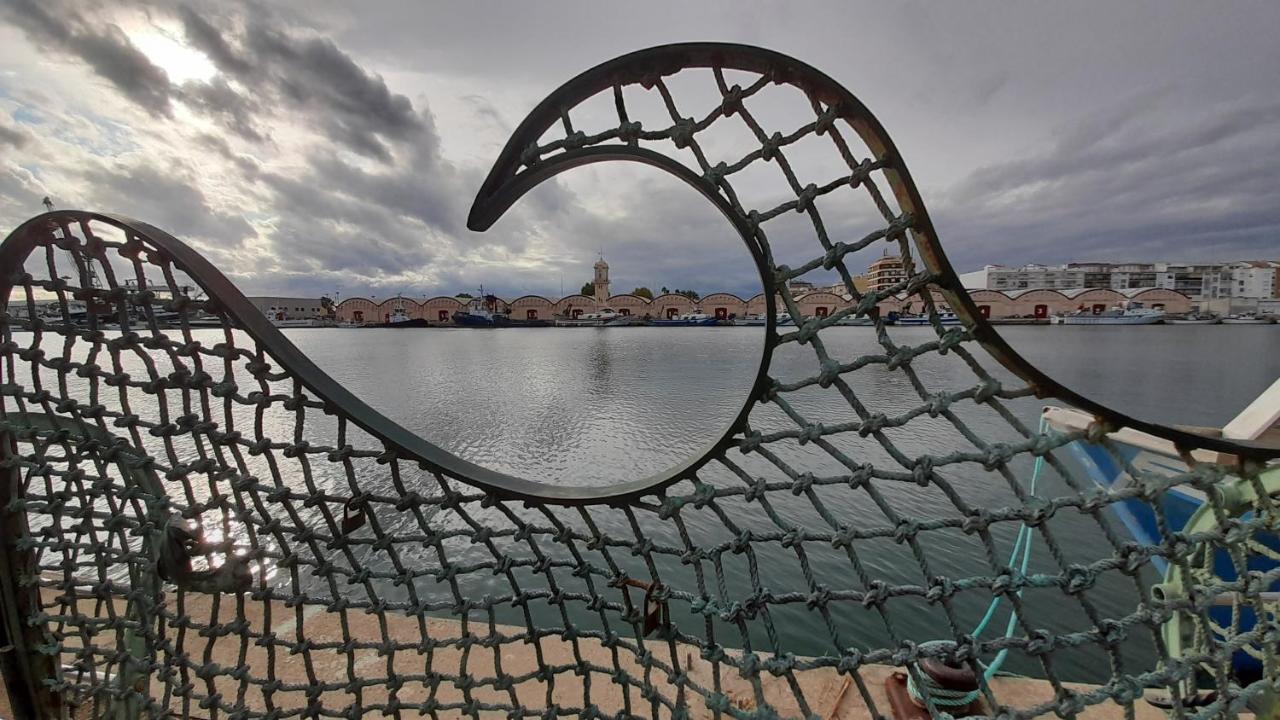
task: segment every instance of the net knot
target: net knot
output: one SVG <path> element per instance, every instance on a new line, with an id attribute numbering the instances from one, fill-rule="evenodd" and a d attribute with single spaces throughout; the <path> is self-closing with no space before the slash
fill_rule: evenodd
<path id="1" fill-rule="evenodd" d="M 810 610 L 815 610 L 821 608 L 825 608 L 829 603 L 831 599 L 831 590 L 825 585 L 820 585 L 806 598 L 806 607 Z"/>
<path id="2" fill-rule="evenodd" d="M 890 355 L 886 365 L 887 370 L 893 371 L 910 364 L 917 352 L 912 348 L 907 346 L 900 346 Z"/>
<path id="3" fill-rule="evenodd" d="M 781 133 L 775 132 L 762 143 L 760 158 L 766 161 L 772 161 L 778 154 L 778 150 L 782 144 L 783 140 Z"/>
<path id="4" fill-rule="evenodd" d="M 815 184 L 811 183 L 803 188 L 797 197 L 795 209 L 796 213 L 802 213 L 811 209 L 818 194 L 818 189 Z"/>
<path id="5" fill-rule="evenodd" d="M 819 386 L 824 389 L 828 388 L 840 377 L 841 371 L 841 367 L 839 362 L 833 358 L 829 357 L 825 357 L 821 362 L 820 367 L 820 371 L 817 377 Z"/>
<path id="6" fill-rule="evenodd" d="M 809 491 L 812 487 L 816 479 L 813 473 L 809 472 L 805 472 L 797 476 L 793 481 L 791 489 L 791 493 L 795 496 L 799 496 Z"/>
<path id="7" fill-rule="evenodd" d="M 935 603 L 951 597 L 958 591 L 955 584 L 949 577 L 943 576 L 933 576 L 930 580 L 925 595 L 926 600 L 931 603 Z"/>
<path id="8" fill-rule="evenodd" d="M 849 475 L 847 481 L 850 488 L 855 489 L 863 488 L 869 484 L 874 476 L 874 466 L 869 463 L 864 463 L 856 468 L 854 472 Z"/>
<path id="9" fill-rule="evenodd" d="M 768 481 L 763 477 L 759 477 L 746 488 L 744 495 L 744 499 L 748 502 L 753 502 L 762 499 L 766 494 L 768 490 Z"/>
<path id="10" fill-rule="evenodd" d="M 823 436 L 825 429 L 822 423 L 812 423 L 803 427 L 800 431 L 797 437 L 798 442 L 801 446 L 805 445 L 809 442 L 820 439 Z"/>
<path id="11" fill-rule="evenodd" d="M 988 377 L 982 379 L 975 391 L 973 398 L 976 403 L 986 403 L 999 394 L 1002 390 L 1002 386 L 1000 382 L 994 378 Z"/>
<path id="12" fill-rule="evenodd" d="M 840 674 L 851 674 L 857 672 L 861 667 L 864 662 L 864 657 L 862 651 L 855 647 L 849 647 L 844 649 L 837 664 L 837 672 Z"/>
<path id="13" fill-rule="evenodd" d="M 981 461 L 984 468 L 989 471 L 1002 467 L 1013 457 L 1015 453 L 1009 446 L 1002 443 L 996 443 L 989 446 L 986 450 Z"/>
<path id="14" fill-rule="evenodd" d="M 689 146 L 692 142 L 695 129 L 695 121 L 691 118 L 682 118 L 676 122 L 670 130 L 670 138 L 677 149 L 683 149 Z"/>
<path id="15" fill-rule="evenodd" d="M 1012 568 L 1006 567 L 1001 569 L 1000 573 L 992 578 L 991 591 L 993 595 L 1014 595 L 1022 591 L 1027 585 L 1027 579 L 1023 574 Z"/>
<path id="16" fill-rule="evenodd" d="M 869 158 L 862 160 L 852 171 L 847 180 L 851 189 L 855 189 L 861 186 L 869 177 L 872 170 L 878 167 L 878 164 L 874 164 Z"/>
<path id="17" fill-rule="evenodd" d="M 852 548 L 854 542 L 857 538 L 857 533 L 853 528 L 846 526 L 842 526 L 832 535 L 831 542 L 832 546 L 836 548 Z"/>
<path id="18" fill-rule="evenodd" d="M 920 531 L 920 526 L 918 522 L 908 519 L 903 519 L 896 524 L 893 533 L 894 541 L 900 544 L 914 540 Z"/>
<path id="19" fill-rule="evenodd" d="M 720 105 L 720 109 L 725 118 L 731 117 L 742 108 L 744 92 L 742 86 L 735 84 L 723 93 Z"/>
<path id="20" fill-rule="evenodd" d="M 620 123 L 618 127 L 618 136 L 620 140 L 630 143 L 639 139 L 642 132 L 642 123 L 637 121 L 628 121 Z"/>
<path id="21" fill-rule="evenodd" d="M 1123 642 L 1128 636 L 1128 631 L 1124 624 L 1113 619 L 1109 618 L 1102 618 L 1098 624 L 1098 628 L 1103 641 L 1109 645 L 1116 646 Z"/>
<path id="22" fill-rule="evenodd" d="M 728 166 L 722 161 L 713 166 L 708 168 L 704 173 L 704 178 L 712 185 L 718 186 L 720 182 L 728 173 Z"/>
<path id="23" fill-rule="evenodd" d="M 891 663 L 898 666 L 904 666 L 915 663 L 921 658 L 920 645 L 909 639 L 903 639 L 900 643 L 898 648 L 893 653 Z"/>
<path id="24" fill-rule="evenodd" d="M 857 431 L 858 435 L 864 438 L 872 434 L 881 432 L 888 422 L 887 415 L 877 412 L 869 415 L 862 420 Z"/>
<path id="25" fill-rule="evenodd" d="M 814 125 L 814 130 L 816 135 L 820 136 L 825 134 L 833 129 L 836 120 L 841 114 L 838 104 L 834 104 L 829 106 L 817 115 Z"/>
<path id="26" fill-rule="evenodd" d="M 807 320 L 801 325 L 795 333 L 796 341 L 803 345 L 808 343 L 813 337 L 817 336 L 820 330 L 824 327 L 821 318 L 816 317 Z"/>
<path id="27" fill-rule="evenodd" d="M 1073 595 L 1082 593 L 1092 587 L 1096 581 L 1096 572 L 1090 568 L 1076 564 L 1068 567 L 1065 573 L 1063 587 L 1066 592 Z"/>
<path id="28" fill-rule="evenodd" d="M 889 595 L 889 589 L 882 580 L 872 580 L 868 585 L 867 589 L 862 593 L 861 602 L 864 608 L 870 608 L 874 607 L 878 609 L 883 606 Z"/>
<path id="29" fill-rule="evenodd" d="M 1030 496 L 1023 501 L 1022 521 L 1029 527 L 1038 527 L 1053 516 L 1056 508 L 1051 502 L 1038 496 Z"/>
<path id="30" fill-rule="evenodd" d="M 738 442 L 739 449 L 742 453 L 746 453 L 754 451 L 760 448 L 763 443 L 763 434 L 757 431 L 748 431 Z"/>
<path id="31" fill-rule="evenodd" d="M 1025 645 L 1025 652 L 1030 655 L 1035 656 L 1046 655 L 1052 652 L 1055 646 L 1055 639 L 1053 634 L 1049 631 L 1045 629 L 1037 629 L 1030 633 L 1027 641 Z M 1073 714 L 1067 714 L 1062 717 L 1071 717 Z"/>
<path id="32" fill-rule="evenodd" d="M 849 252 L 849 246 L 842 241 L 838 241 L 824 253 L 822 267 L 826 270 L 832 270 L 838 265 L 843 256 Z"/>
<path id="33" fill-rule="evenodd" d="M 926 455 L 916 458 L 912 471 L 913 481 L 921 487 L 927 487 L 933 480 L 933 470 L 934 460 L 932 456 Z"/>

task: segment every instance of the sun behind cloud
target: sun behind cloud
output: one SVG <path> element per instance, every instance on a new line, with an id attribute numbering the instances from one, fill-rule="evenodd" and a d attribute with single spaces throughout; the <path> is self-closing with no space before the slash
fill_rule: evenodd
<path id="1" fill-rule="evenodd" d="M 181 32 L 153 24 L 136 29 L 125 29 L 130 41 L 154 64 L 164 70 L 172 81 L 179 84 L 190 81 L 207 82 L 218 74 L 217 68 L 208 56 L 181 41 Z"/>

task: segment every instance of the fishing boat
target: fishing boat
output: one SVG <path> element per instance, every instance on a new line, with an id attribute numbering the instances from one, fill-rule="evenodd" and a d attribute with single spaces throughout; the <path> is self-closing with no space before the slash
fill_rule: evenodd
<path id="1" fill-rule="evenodd" d="M 1271 324 L 1274 319 L 1267 317 L 1259 316 L 1253 313 L 1246 313 L 1242 314 L 1235 314 L 1229 315 L 1221 320 L 1222 324 L 1245 325 L 1252 325 Z"/>
<path id="2" fill-rule="evenodd" d="M 1218 324 L 1223 320 L 1215 315 L 1203 315 L 1195 313 L 1191 313 L 1183 316 L 1170 316 L 1165 319 L 1165 323 L 1180 325 L 1201 325 Z"/>
<path id="3" fill-rule="evenodd" d="M 493 295 L 486 295 L 482 286 L 479 295 L 471 299 L 464 310 L 455 311 L 452 315 L 453 324 L 461 327 L 482 328 L 508 327 L 512 325 L 509 315 L 498 311 L 498 299 Z"/>
<path id="4" fill-rule="evenodd" d="M 871 326 L 875 324 L 874 318 L 863 316 L 848 315 L 839 319 L 835 324 L 841 326 Z"/>
<path id="5" fill-rule="evenodd" d="M 618 314 L 616 317 L 603 323 L 605 327 L 626 327 L 636 325 L 643 324 L 643 321 L 626 314 Z"/>
<path id="6" fill-rule="evenodd" d="M 625 317 L 610 308 L 603 308 L 594 312 L 581 314 L 575 317 L 558 316 L 555 320 L 555 327 L 595 327 L 604 326 Z"/>
<path id="7" fill-rule="evenodd" d="M 398 329 L 421 328 L 429 327 L 429 322 L 423 318 L 412 318 L 405 308 L 403 299 L 398 297 L 397 302 L 394 306 L 384 322 L 373 324 L 373 327 L 384 328 L 394 328 Z"/>
<path id="8" fill-rule="evenodd" d="M 896 325 L 903 326 L 921 326 L 932 325 L 933 321 L 930 315 L 910 315 L 898 314 L 894 319 Z M 954 312 L 948 311 L 942 311 L 937 313 L 937 319 L 940 324 L 946 326 L 961 325 L 961 320 Z"/>
<path id="9" fill-rule="evenodd" d="M 1157 324 L 1164 321 L 1166 314 L 1163 310 L 1147 308 L 1139 301 L 1130 301 L 1122 306 L 1118 305 L 1098 313 L 1094 313 L 1082 310 L 1066 315 L 1056 315 L 1053 320 L 1054 324 L 1077 325 L 1142 325 Z"/>
<path id="10" fill-rule="evenodd" d="M 1085 469 L 1091 479 L 1105 490 L 1124 493 L 1132 488 L 1151 486 L 1152 476 L 1175 478 L 1188 472 L 1192 464 L 1205 463 L 1234 464 L 1237 458 L 1206 450 L 1180 451 L 1172 442 L 1129 428 L 1123 428 L 1107 435 L 1106 445 L 1079 440 L 1068 445 L 1068 451 Z M 1109 505 L 1131 536 L 1140 544 L 1157 547 L 1166 542 L 1166 533 L 1183 531 L 1206 502 L 1205 492 L 1184 482 L 1171 482 L 1156 508 L 1139 494 Z M 1237 416 L 1221 428 L 1196 428 L 1198 432 L 1234 440 L 1280 444 L 1280 380 L 1277 380 Z M 1045 427 L 1061 432 L 1087 431 L 1096 419 L 1091 414 L 1074 409 L 1048 406 L 1041 411 Z M 1269 530 L 1254 538 L 1267 550 L 1250 558 L 1248 568 L 1254 571 L 1274 570 L 1278 564 L 1275 559 L 1280 552 L 1280 536 Z M 1233 562 L 1224 550 L 1218 549 L 1213 560 L 1213 569 L 1221 580 L 1229 582 L 1236 580 Z M 1262 669 L 1256 657 L 1240 650 L 1232 657 L 1236 672 L 1248 675 L 1258 673 Z M 1230 624 L 1233 609 L 1230 602 L 1215 603 L 1209 611 L 1215 623 Z M 1153 565 L 1163 575 L 1168 569 L 1166 558 L 1157 555 L 1152 558 Z M 1235 608 L 1241 612 L 1237 620 L 1251 625 L 1255 619 L 1252 610 Z M 1273 582 L 1269 591 L 1280 590 L 1280 582 Z M 1144 477 L 1139 480 L 1130 475 L 1129 469 Z M 1163 533 L 1160 522 L 1167 524 Z"/>
<path id="11" fill-rule="evenodd" d="M 757 314 L 753 315 L 746 315 L 740 318 L 734 318 L 731 323 L 736 326 L 763 326 L 767 325 L 767 316 L 763 314 Z M 794 324 L 789 313 L 780 313 L 775 316 L 775 326 L 785 326 Z"/>
<path id="12" fill-rule="evenodd" d="M 719 320 L 713 316 L 701 313 L 687 313 L 667 319 L 660 319 L 652 320 L 651 324 L 657 326 L 714 326 L 720 324 Z"/>

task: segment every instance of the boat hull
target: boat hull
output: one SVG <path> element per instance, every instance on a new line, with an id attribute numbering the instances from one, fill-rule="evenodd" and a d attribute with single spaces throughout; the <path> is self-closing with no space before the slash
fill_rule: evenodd
<path id="1" fill-rule="evenodd" d="M 1109 442 L 1115 454 L 1102 446 L 1078 440 L 1067 446 L 1069 452 L 1086 470 L 1093 482 L 1110 492 L 1125 492 L 1141 485 L 1125 468 L 1126 464 L 1141 476 L 1154 475 L 1172 478 L 1188 473 L 1188 466 L 1183 460 L 1133 445 L 1113 436 Z M 1118 518 L 1135 541 L 1143 545 L 1160 546 L 1166 542 L 1160 526 L 1161 516 L 1169 532 L 1181 532 L 1207 499 L 1204 492 L 1188 485 L 1173 485 L 1161 494 L 1158 506 L 1136 497 L 1109 504 L 1109 509 Z M 1213 557 L 1214 573 L 1225 582 L 1238 580 L 1233 560 L 1226 550 L 1219 550 Z M 1252 675 L 1262 671 L 1261 663 L 1243 650 L 1233 654 L 1233 666 L 1239 674 Z M 1245 566 L 1246 571 L 1268 572 L 1276 569 L 1277 563 L 1258 553 L 1250 553 Z M 1280 554 L 1280 537 L 1274 533 L 1260 533 L 1253 539 L 1274 553 Z M 1211 607 L 1209 612 L 1215 623 L 1230 625 L 1233 608 L 1228 605 Z M 1239 607 L 1238 616 L 1245 631 L 1257 623 L 1252 608 Z M 1150 561 L 1162 577 L 1169 567 L 1165 558 L 1155 555 Z M 1274 582 L 1269 591 L 1280 590 L 1280 582 Z M 1247 520 L 1253 516 L 1247 513 L 1240 519 Z"/>
<path id="2" fill-rule="evenodd" d="M 1152 315 L 1148 316 L 1121 316 L 1117 317 L 1095 316 L 1065 316 L 1061 318 L 1060 324 L 1069 325 L 1149 325 L 1158 324 L 1164 321 L 1164 315 Z"/>
<path id="3" fill-rule="evenodd" d="M 899 326 L 930 326 L 933 324 L 929 317 L 907 317 L 899 316 L 894 323 Z M 944 326 L 953 326 L 960 325 L 961 321 L 957 318 L 940 318 L 939 323 Z"/>
<path id="4" fill-rule="evenodd" d="M 706 318 L 708 319 L 690 320 L 682 320 L 678 319 L 664 320 L 652 320 L 650 324 L 656 326 L 676 327 L 679 326 L 715 326 L 722 323 L 714 318 Z"/>
<path id="5" fill-rule="evenodd" d="M 405 329 L 426 328 L 431 326 L 428 320 L 420 318 L 406 320 L 397 322 L 385 322 L 366 326 L 364 327 L 386 328 Z"/>
<path id="6" fill-rule="evenodd" d="M 475 328 L 487 328 L 506 327 L 511 326 L 510 320 L 504 316 L 496 315 L 491 317 L 487 317 L 460 312 L 455 312 L 452 317 L 454 324 L 460 327 Z"/>

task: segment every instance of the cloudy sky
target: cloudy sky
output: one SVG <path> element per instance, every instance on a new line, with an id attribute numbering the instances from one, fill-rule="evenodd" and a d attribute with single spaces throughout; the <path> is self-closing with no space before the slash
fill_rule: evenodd
<path id="1" fill-rule="evenodd" d="M 468 232 L 465 217 L 480 182 L 514 126 L 548 92 L 583 69 L 630 50 L 691 39 L 742 42 L 777 49 L 823 69 L 858 95 L 887 127 L 911 167 L 954 265 L 962 272 L 992 262 L 1278 258 L 1280 250 L 1280 5 L 1273 3 L 914 3 L 859 5 L 848 3 L 428 3 L 407 0 L 250 2 L 0 0 L 0 225 L 8 229 L 39 210 L 46 194 L 59 206 L 121 212 L 159 225 L 197 246 L 250 294 L 450 294 L 483 284 L 504 295 L 577 288 L 600 250 L 612 264 L 616 292 L 641 285 L 753 291 L 746 254 L 710 206 L 657 171 L 599 165 L 572 171 L 538 188 L 487 234 Z"/>

